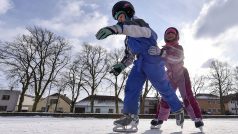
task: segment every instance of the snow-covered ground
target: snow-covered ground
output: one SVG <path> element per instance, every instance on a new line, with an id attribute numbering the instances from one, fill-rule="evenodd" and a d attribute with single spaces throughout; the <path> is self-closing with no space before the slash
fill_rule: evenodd
<path id="1" fill-rule="evenodd" d="M 0 134 L 116 134 L 112 131 L 113 123 L 114 119 L 109 119 L 87 118 L 73 118 L 67 117 L 63 118 L 45 117 L 0 117 Z M 198 134 L 200 129 L 195 128 L 194 123 L 190 120 L 186 118 L 183 130 L 176 125 L 174 119 L 170 119 L 164 123 L 160 130 L 150 130 L 150 119 L 140 119 L 140 121 L 137 134 Z M 238 119 L 204 119 L 205 126 L 203 131 L 207 134 L 238 134 Z"/>

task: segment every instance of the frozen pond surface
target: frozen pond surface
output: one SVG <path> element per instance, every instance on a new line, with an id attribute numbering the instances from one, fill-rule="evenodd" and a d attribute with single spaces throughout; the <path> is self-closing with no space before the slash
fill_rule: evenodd
<path id="1" fill-rule="evenodd" d="M 112 131 L 114 119 L 110 119 L 88 118 L 76 118 L 66 117 L 62 118 L 46 117 L 23 117 L 0 117 L 0 134 L 111 134 L 116 133 Z M 140 122 L 138 126 L 138 130 L 137 134 L 199 134 L 200 130 L 194 127 L 194 123 L 190 120 L 186 118 L 183 129 L 179 128 L 176 124 L 174 119 L 170 119 L 164 123 L 160 130 L 150 130 L 150 119 L 140 119 Z M 207 134 L 238 134 L 238 119 L 204 119 L 205 126 L 203 131 Z"/>

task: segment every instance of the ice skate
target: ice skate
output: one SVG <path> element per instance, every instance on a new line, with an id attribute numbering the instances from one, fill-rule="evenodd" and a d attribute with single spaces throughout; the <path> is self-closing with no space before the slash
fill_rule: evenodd
<path id="1" fill-rule="evenodd" d="M 138 115 L 133 115 L 133 114 L 131 115 L 125 115 L 121 118 L 115 121 L 114 122 L 115 127 L 113 129 L 114 132 L 137 132 L 138 130 L 137 126 L 139 122 L 139 118 Z"/>
<path id="2" fill-rule="evenodd" d="M 151 120 L 151 129 L 160 129 L 162 124 L 163 124 L 163 121 L 155 118 L 156 119 Z"/>
<path id="3" fill-rule="evenodd" d="M 182 129 L 183 128 L 184 118 L 184 111 L 185 110 L 181 109 L 180 110 L 174 113 L 175 115 L 176 123 L 179 127 L 180 125 Z"/>
<path id="4" fill-rule="evenodd" d="M 204 133 L 203 128 L 204 124 L 202 120 L 200 119 L 195 119 L 195 127 L 200 129 L 201 132 Z"/>

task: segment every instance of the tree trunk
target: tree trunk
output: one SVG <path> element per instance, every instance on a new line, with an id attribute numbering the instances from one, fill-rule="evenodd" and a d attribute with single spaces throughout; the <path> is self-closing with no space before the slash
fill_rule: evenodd
<path id="1" fill-rule="evenodd" d="M 25 89 L 22 89 L 22 92 L 20 96 L 18 107 L 18 112 L 21 112 L 22 110 L 22 104 L 24 100 L 24 96 L 26 91 Z"/>
<path id="2" fill-rule="evenodd" d="M 57 99 L 56 105 L 54 111 L 55 112 L 57 112 L 58 104 L 60 96 L 60 94 L 58 94 Z"/>
<path id="3" fill-rule="evenodd" d="M 70 111 L 72 113 L 74 113 L 75 106 L 75 102 L 73 101 L 71 102 Z"/>
<path id="4" fill-rule="evenodd" d="M 140 100 L 141 100 L 140 104 L 141 106 L 140 105 L 141 108 L 141 112 L 140 110 L 141 114 L 144 114 L 145 112 L 145 100 L 146 96 L 143 95 Z"/>
<path id="5" fill-rule="evenodd" d="M 36 112 L 37 106 L 40 99 L 41 98 L 35 98 L 35 100 L 33 104 L 32 111 L 32 112 Z"/>
<path id="6" fill-rule="evenodd" d="M 91 113 L 94 113 L 94 97 L 92 96 L 90 104 L 91 108 Z"/>
<path id="7" fill-rule="evenodd" d="M 115 103 L 116 112 L 118 115 L 119 111 L 119 104 L 118 99 L 119 97 L 117 93 L 118 91 L 117 78 L 116 76 L 116 84 L 114 85 L 115 89 L 115 100 L 116 98 Z"/>
<path id="8" fill-rule="evenodd" d="M 223 97 L 220 97 L 220 102 L 221 114 L 224 115 L 225 113 L 225 108 L 224 104 Z"/>

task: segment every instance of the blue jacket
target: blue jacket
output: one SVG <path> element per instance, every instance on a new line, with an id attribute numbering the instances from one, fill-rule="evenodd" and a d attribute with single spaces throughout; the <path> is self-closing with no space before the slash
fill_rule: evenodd
<path id="1" fill-rule="evenodd" d="M 157 35 L 149 26 L 143 19 L 140 19 L 134 16 L 132 19 L 123 23 L 119 23 L 116 25 L 119 25 L 121 27 L 120 34 L 122 34 L 126 35 L 125 44 L 126 48 L 125 53 L 125 55 L 121 62 L 127 66 L 129 66 L 134 60 L 135 56 L 137 56 L 138 62 L 140 65 L 143 61 L 144 62 L 150 63 L 157 64 L 163 61 L 162 60 L 160 56 L 156 56 L 150 55 L 148 54 L 148 50 L 150 47 L 151 46 L 156 46 L 157 44 Z"/>

